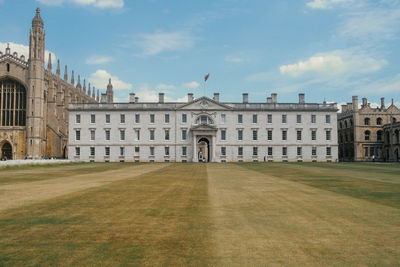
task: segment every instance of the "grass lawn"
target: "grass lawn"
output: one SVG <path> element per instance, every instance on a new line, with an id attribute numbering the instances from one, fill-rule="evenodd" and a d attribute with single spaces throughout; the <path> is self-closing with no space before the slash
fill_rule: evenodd
<path id="1" fill-rule="evenodd" d="M 207 164 L 79 164 L 39 167 L 24 167 L 20 169 L 0 169 L 0 266 L 95 266 L 99 265 L 168 266 L 236 266 L 303 265 L 311 266 L 338 265 L 398 266 L 400 262 L 400 165 L 345 163 L 337 164 L 277 163 Z"/>

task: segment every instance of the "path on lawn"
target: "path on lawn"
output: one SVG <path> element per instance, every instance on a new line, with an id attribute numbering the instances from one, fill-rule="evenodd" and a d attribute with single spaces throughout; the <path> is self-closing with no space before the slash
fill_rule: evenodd
<path id="1" fill-rule="evenodd" d="M 167 166 L 167 164 L 145 164 L 143 165 L 134 165 L 130 167 L 107 171 L 82 174 L 43 180 L 38 181 L 13 184 L 0 185 L 0 211 L 25 205 L 53 198 L 89 188 L 101 186 L 119 180 L 127 179 L 157 170 Z"/>
<path id="2" fill-rule="evenodd" d="M 250 170 L 244 167 L 232 164 L 207 164 L 209 196 L 214 224 L 214 237 L 217 248 L 217 265 L 226 266 L 298 265 L 391 265 L 400 260 L 400 224 L 400 210 L 398 209 L 335 193 Z"/>

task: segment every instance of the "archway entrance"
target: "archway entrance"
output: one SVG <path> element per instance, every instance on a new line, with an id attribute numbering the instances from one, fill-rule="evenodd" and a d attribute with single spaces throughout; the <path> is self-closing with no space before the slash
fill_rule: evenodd
<path id="1" fill-rule="evenodd" d="M 67 157 L 67 153 L 66 149 L 68 148 L 64 147 L 63 150 L 63 159 L 66 159 Z"/>
<path id="2" fill-rule="evenodd" d="M 13 156 L 12 158 L 12 147 L 10 143 L 9 142 L 5 142 L 2 147 L 1 150 L 1 159 L 3 159 L 12 160 Z"/>
<path id="3" fill-rule="evenodd" d="M 199 139 L 197 146 L 197 154 L 199 162 L 208 162 L 211 160 L 210 155 L 210 142 L 207 138 L 203 137 Z"/>

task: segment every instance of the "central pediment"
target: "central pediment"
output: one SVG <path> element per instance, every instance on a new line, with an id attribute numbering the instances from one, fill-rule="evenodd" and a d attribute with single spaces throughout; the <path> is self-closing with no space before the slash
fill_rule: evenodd
<path id="1" fill-rule="evenodd" d="M 207 97 L 201 97 L 189 103 L 183 105 L 177 108 L 179 110 L 231 110 L 232 108 L 228 106 L 215 101 L 214 100 Z"/>

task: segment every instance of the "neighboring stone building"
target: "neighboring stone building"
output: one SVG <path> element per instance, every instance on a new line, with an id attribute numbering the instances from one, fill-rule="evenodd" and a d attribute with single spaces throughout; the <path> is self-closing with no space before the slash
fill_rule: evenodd
<path id="1" fill-rule="evenodd" d="M 383 155 L 385 160 L 391 162 L 396 162 L 400 161 L 400 120 L 399 122 L 391 123 L 384 125 L 383 129 L 384 135 L 384 150 Z"/>
<path id="2" fill-rule="evenodd" d="M 390 124 L 397 121 L 400 121 L 400 110 L 394 105 L 393 100 L 389 107 L 385 108 L 384 98 L 381 98 L 381 106 L 377 108 L 372 108 L 365 97 L 363 98 L 361 108 L 358 107 L 358 96 L 353 96 L 352 102 L 342 106 L 342 111 L 338 116 L 339 159 L 342 161 L 367 161 L 374 160 L 383 161 L 388 159 L 383 152 L 384 138 L 385 137 L 383 129 L 385 124 Z"/>
<path id="3" fill-rule="evenodd" d="M 321 104 L 305 103 L 303 94 L 299 94 L 299 103 L 277 103 L 277 94 L 273 94 L 263 103 L 248 103 L 248 94 L 243 94 L 243 103 L 223 103 L 219 101 L 219 94 L 215 94 L 213 99 L 203 97 L 193 100 L 193 94 L 189 94 L 187 103 L 164 102 L 164 94 L 160 93 L 158 103 L 142 103 L 132 92 L 129 103 L 112 103 L 72 104 L 69 109 L 70 113 L 69 159 L 84 161 L 158 161 L 196 162 L 201 160 L 213 162 L 250 161 L 338 161 L 337 132 L 337 104 Z"/>
<path id="4" fill-rule="evenodd" d="M 85 80 L 82 87 L 79 75 L 76 87 L 74 79 L 74 72 L 72 72 L 71 83 L 68 82 L 67 66 L 65 66 L 64 77 L 60 79 L 60 63 L 57 64 L 56 74 L 52 73 L 51 54 L 49 57 L 47 69 L 45 69 L 45 39 L 44 24 L 38 8 L 33 20 L 29 38 L 29 57 L 27 61 L 23 55 L 19 56 L 15 51 L 13 54 L 9 46 L 4 53 L 0 50 L 0 157 L 12 159 L 51 157 L 67 157 L 68 151 L 68 113 L 67 108 L 70 103 L 95 103 L 100 96 L 95 97 L 95 88 L 87 87 Z"/>

